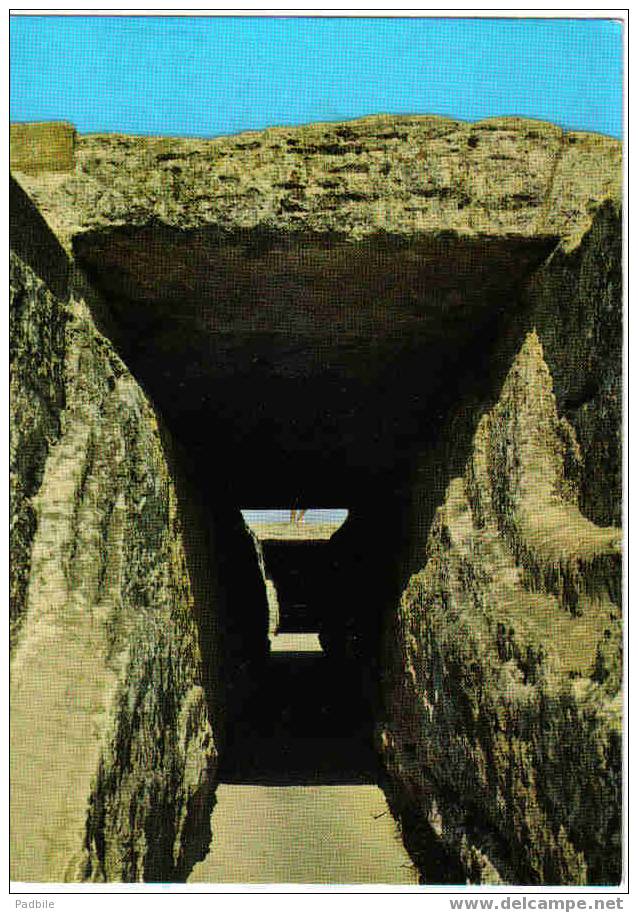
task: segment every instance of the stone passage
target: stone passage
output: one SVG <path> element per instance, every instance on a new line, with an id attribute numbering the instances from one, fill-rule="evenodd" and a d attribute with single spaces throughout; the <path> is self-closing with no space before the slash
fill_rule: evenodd
<path id="1" fill-rule="evenodd" d="M 68 125 L 15 125 L 12 133 L 11 236 L 11 524 L 12 878 L 25 881 L 180 881 L 199 877 L 415 879 L 425 883 L 617 884 L 622 874 L 622 618 L 621 551 L 622 402 L 621 147 L 615 140 L 510 117 L 471 124 L 426 117 L 382 117 L 206 140 L 75 135 Z M 344 506 L 349 519 L 319 543 L 302 544 L 310 522 L 288 524 L 291 541 L 247 530 L 239 509 L 275 505 Z M 263 858 L 263 838 L 249 827 L 250 849 L 239 858 L 237 819 L 250 789 L 282 853 Z M 324 654 L 270 653 L 270 642 L 291 646 L 298 634 L 312 634 Z M 296 819 L 302 858 L 292 860 L 279 822 Z M 415 867 L 407 869 L 384 800 Z"/>
<path id="2" fill-rule="evenodd" d="M 381 790 L 375 785 L 337 785 L 280 787 L 221 784 L 216 791 L 217 803 L 211 823 L 214 828 L 216 839 L 208 858 L 194 867 L 189 883 L 316 884 L 417 884 L 417 876 L 414 866 L 401 841 L 400 834 Z"/>
<path id="3" fill-rule="evenodd" d="M 361 883 L 416 884 L 417 873 L 401 841 L 400 833 L 377 782 L 377 767 L 372 749 L 370 713 L 361 697 L 357 697 L 357 682 L 323 656 L 318 640 L 310 634 L 284 634 L 273 638 L 271 659 L 243 715 L 234 723 L 220 777 L 211 824 L 215 837 L 208 857 L 194 868 L 190 882 L 302 883 Z"/>

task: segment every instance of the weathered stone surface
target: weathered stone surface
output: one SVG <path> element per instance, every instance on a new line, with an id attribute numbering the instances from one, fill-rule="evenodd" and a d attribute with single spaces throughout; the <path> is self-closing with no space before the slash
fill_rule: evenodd
<path id="1" fill-rule="evenodd" d="M 188 489 L 176 454 L 149 401 L 105 337 L 97 331 L 84 301 L 71 288 L 66 302 L 53 294 L 32 266 L 11 253 L 11 471 L 12 627 L 11 694 L 12 878 L 19 881 L 114 880 L 181 880 L 208 848 L 210 815 L 224 708 L 221 619 L 227 610 L 221 591 L 223 544 L 231 533 L 218 535 Z M 244 553 L 232 544 L 232 575 L 241 578 Z M 236 511 L 237 537 L 250 539 Z M 43 228 L 37 222 L 27 227 L 36 241 Z M 250 578 L 251 560 L 246 558 L 243 578 Z M 259 626 L 253 620 L 252 639 L 259 639 Z M 48 248 L 45 236 L 35 250 Z"/>
<path id="2" fill-rule="evenodd" d="M 495 407 L 480 418 L 464 474 L 450 481 L 429 533 L 423 569 L 411 578 L 385 637 L 387 688 L 382 690 L 384 720 L 379 729 L 380 748 L 404 801 L 418 805 L 433 842 L 437 840 L 460 862 L 464 877 L 473 883 L 588 884 L 614 883 L 620 879 L 621 751 L 621 652 L 619 592 L 621 532 L 615 527 L 598 527 L 580 513 L 574 470 L 581 460 L 575 433 L 567 421 L 558 417 L 551 378 L 537 334 L 531 332 L 514 361 Z"/>
<path id="3" fill-rule="evenodd" d="M 109 136 L 77 137 L 74 174 L 16 174 L 59 239 L 107 298 L 101 313 L 126 368 L 75 296 L 64 305 L 18 259 L 13 263 L 16 438 L 13 487 L 15 635 L 14 684 L 18 840 L 31 826 L 46 870 L 68 877 L 121 878 L 183 877 L 199 851 L 221 714 L 218 680 L 224 679 L 234 708 L 267 647 L 268 613 L 258 555 L 230 501 L 254 507 L 299 502 L 352 507 L 349 520 L 330 542 L 318 599 L 325 604 L 322 643 L 335 655 L 360 661 L 379 708 L 378 746 L 390 775 L 388 786 L 425 879 L 580 884 L 617 882 L 620 870 L 622 624 L 620 615 L 621 413 L 620 143 L 605 137 L 566 133 L 552 125 L 506 118 L 471 125 L 430 117 L 382 117 L 203 141 Z M 129 368 L 157 400 L 188 455 L 189 472 L 208 517 L 198 517 L 174 456 Z M 45 776 L 42 820 L 25 814 L 32 769 L 43 772 L 51 754 L 58 758 Z M 48 720 L 39 746 L 31 737 L 40 719 Z M 64 804 L 60 783 L 85 804 Z M 62 731 L 74 733 L 58 751 Z"/>
<path id="4" fill-rule="evenodd" d="M 496 118 L 473 124 L 432 116 L 384 116 L 342 123 L 275 129 L 209 140 L 101 135 L 78 136 L 76 148 L 76 173 L 62 178 L 48 175 L 25 177 L 22 182 L 65 244 L 76 234 L 100 228 L 156 222 L 183 229 L 216 226 L 225 231 L 255 230 L 334 234 L 356 239 L 383 231 L 403 236 L 448 230 L 465 233 L 578 236 L 589 222 L 588 207 L 619 191 L 620 143 L 602 135 L 566 133 L 552 124 L 515 118 Z"/>
<path id="5" fill-rule="evenodd" d="M 609 201 L 597 210 L 590 229 L 577 247 L 569 252 L 557 251 L 534 276 L 525 290 L 523 298 L 530 311 L 526 320 L 537 327 L 552 375 L 559 409 L 571 422 L 577 434 L 583 460 L 579 481 L 581 511 L 596 523 L 620 525 L 622 520 L 622 369 L 623 344 L 622 245 L 620 212 L 617 203 Z"/>
<path id="6" fill-rule="evenodd" d="M 517 310 L 520 288 L 557 245 L 572 246 L 590 223 L 592 206 L 620 193 L 619 143 L 605 137 L 565 133 L 553 125 L 511 118 L 469 124 L 433 117 L 374 117 L 348 123 L 279 129 L 211 141 L 103 135 L 78 137 L 74 175 L 18 175 L 54 229 L 109 300 L 121 355 L 159 405 L 171 428 L 206 472 L 214 452 L 215 473 L 228 479 L 237 501 L 263 507 L 301 497 L 304 503 L 349 505 L 366 499 L 380 477 L 403 471 L 410 444 L 427 424 L 434 427 L 449 407 L 450 381 L 483 344 L 484 329 L 502 310 Z M 260 453 L 260 473 L 255 475 L 253 453 Z"/>
<path id="7" fill-rule="evenodd" d="M 269 608 L 258 543 L 244 522 L 240 511 L 229 503 L 222 486 L 209 488 L 200 482 L 199 495 L 203 500 L 213 521 L 215 537 L 208 559 L 214 566 L 219 595 L 216 614 L 222 637 L 222 650 L 219 659 L 213 658 L 210 671 L 223 682 L 226 695 L 226 711 L 229 718 L 240 711 L 247 692 L 253 688 L 269 649 Z"/>
<path id="8" fill-rule="evenodd" d="M 74 156 L 75 128 L 68 122 L 40 122 L 24 124 L 12 124 L 10 128 L 10 169 L 30 173 L 65 172 L 73 171 L 75 164 Z"/>
<path id="9" fill-rule="evenodd" d="M 250 527 L 251 536 L 254 542 L 256 552 L 260 571 L 265 588 L 268 608 L 268 636 L 270 647 L 272 648 L 273 639 L 277 633 L 279 627 L 280 617 L 280 610 L 277 589 L 271 575 L 265 563 L 262 542 L 254 529 Z"/>
<path id="10" fill-rule="evenodd" d="M 521 290 L 519 304 L 505 313 L 486 337 L 481 358 L 464 366 L 454 379 L 455 397 L 436 435 L 426 432 L 414 460 L 410 483 L 380 492 L 368 507 L 361 503 L 330 543 L 334 598 L 321 635 L 325 648 L 359 658 L 380 704 L 380 749 L 392 773 L 390 788 L 425 880 L 584 883 L 615 882 L 620 877 L 621 765 L 619 736 L 622 675 L 622 627 L 620 619 L 621 411 L 622 319 L 620 218 L 616 204 L 603 204 L 576 248 L 556 251 Z M 508 797 L 511 819 L 484 814 L 499 783 L 498 764 L 519 781 L 517 797 Z M 531 704 L 508 703 L 506 730 L 495 707 L 518 691 L 507 677 L 524 667 L 535 668 L 539 656 L 539 679 L 524 686 Z M 547 713 L 564 721 L 567 707 L 575 720 L 560 749 L 546 744 Z M 513 731 L 523 740 L 527 761 L 519 763 L 509 757 Z M 439 693 L 438 716 L 432 722 L 433 692 Z M 579 758 L 600 758 L 594 769 Z M 514 642 L 497 653 L 502 638 Z M 593 798 L 574 800 L 574 790 Z"/>
<path id="11" fill-rule="evenodd" d="M 12 636 L 23 617 L 26 603 L 31 551 L 36 524 L 35 512 L 31 499 L 40 488 L 46 457 L 60 435 L 60 414 L 65 406 L 64 373 L 64 340 L 67 315 L 43 284 L 13 253 L 10 262 L 10 347 L 12 367 L 10 379 L 10 397 L 12 413 L 12 425 L 10 443 L 10 506 L 12 557 L 10 569 L 10 617 Z"/>

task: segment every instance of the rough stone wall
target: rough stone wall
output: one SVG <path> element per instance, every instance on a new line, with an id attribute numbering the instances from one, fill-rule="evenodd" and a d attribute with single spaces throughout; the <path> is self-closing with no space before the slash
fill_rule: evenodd
<path id="1" fill-rule="evenodd" d="M 241 513 L 236 507 L 225 505 L 223 496 L 220 492 L 212 501 L 209 508 L 216 530 L 215 571 L 221 596 L 219 607 L 222 649 L 218 673 L 224 683 L 226 694 L 226 709 L 230 727 L 234 714 L 241 711 L 244 701 L 253 688 L 269 650 L 269 608 L 266 585 L 261 566 L 262 559 L 258 542 L 244 522 Z"/>
<path id="2" fill-rule="evenodd" d="M 258 560 L 259 571 L 265 588 L 268 610 L 268 637 L 270 644 L 278 632 L 280 620 L 280 609 L 277 589 L 265 562 L 263 546 L 262 542 L 257 534 L 252 530 L 249 531 L 254 544 Z"/>
<path id="3" fill-rule="evenodd" d="M 36 524 L 35 510 L 31 500 L 41 485 L 46 456 L 60 435 L 60 416 L 65 404 L 64 375 L 64 342 L 67 314 L 32 272 L 12 254 L 10 264 L 10 346 L 12 365 L 10 380 L 10 398 L 12 413 L 10 445 L 10 531 L 12 550 L 10 569 L 10 623 L 12 640 L 25 612 L 31 553 Z"/>
<path id="4" fill-rule="evenodd" d="M 446 855 L 448 877 L 475 882 L 614 883 L 620 874 L 621 634 L 619 585 L 621 308 L 618 143 L 606 137 L 564 133 L 552 125 L 503 118 L 472 125 L 426 118 L 370 118 L 348 124 L 285 129 L 210 141 L 105 136 L 79 137 L 73 174 L 19 174 L 19 178 L 68 251 L 76 237 L 89 230 L 159 222 L 177 229 L 210 228 L 231 235 L 246 231 L 349 241 L 385 232 L 407 241 L 447 231 L 475 237 L 557 237 L 562 243 L 525 289 L 513 289 L 511 307 L 449 383 L 458 395 L 446 419 L 423 430 L 412 478 L 389 508 L 390 526 L 368 527 L 365 515 L 355 516 L 335 541 L 336 575 L 355 608 L 332 625 L 332 644 L 346 636 L 359 659 L 374 657 L 376 645 L 368 623 L 371 609 L 381 628 L 379 745 L 398 812 L 419 832 L 413 847 L 427 879 L 428 858 Z M 18 574 L 12 583 L 17 618 L 14 668 L 17 822 L 23 819 L 34 775 L 50 788 L 33 864 L 58 873 L 73 860 L 87 877 L 153 877 L 172 846 L 174 872 L 187 864 L 188 813 L 206 792 L 200 774 L 214 755 L 197 693 L 201 665 L 188 607 L 188 576 L 181 573 L 180 501 L 145 400 L 127 373 L 93 330 L 88 348 L 76 340 L 82 320 L 77 303 L 58 312 L 33 277 L 21 276 L 17 325 L 38 337 L 17 359 L 34 393 L 15 397 L 26 444 L 14 449 L 27 468 L 14 490 Z M 162 605 L 162 615 L 127 606 L 131 649 L 95 665 L 111 604 L 95 622 L 72 609 L 94 581 L 91 571 L 67 581 L 79 561 L 89 562 L 105 527 L 117 534 L 119 509 L 90 508 L 101 521 L 68 561 L 69 504 L 87 500 L 66 494 L 57 465 L 68 450 L 91 471 L 65 474 L 67 488 L 90 493 L 102 448 L 87 458 L 85 438 L 110 441 L 100 415 L 111 397 L 118 425 L 124 416 L 142 442 L 125 466 L 151 509 L 163 532 L 146 544 L 139 524 L 126 557 L 142 606 Z M 58 840 L 58 820 L 64 834 L 88 833 L 88 850 L 77 856 L 77 839 Z M 66 795 L 92 797 L 88 831 L 81 804 L 65 806 Z M 145 572 L 151 564 L 160 576 L 147 594 Z M 59 557 L 41 574 L 39 564 L 53 547 Z M 41 719 L 49 720 L 40 745 L 31 736 Z M 264 640 L 262 626 L 248 652 L 258 657 Z M 30 409 L 35 415 L 32 432 L 23 428 Z M 39 309 L 48 316 L 40 324 L 28 315 Z M 63 601 L 38 595 L 45 585 Z M 93 353 L 78 371 L 79 351 Z M 33 371 L 41 347 L 47 363 Z M 58 745 L 67 727 L 74 738 Z"/>
<path id="5" fill-rule="evenodd" d="M 569 250 L 559 247 L 546 265 L 535 274 L 524 293 L 523 300 L 526 323 L 537 327 L 552 376 L 559 409 L 574 426 L 582 452 L 583 463 L 580 478 L 580 508 L 595 523 L 620 525 L 622 521 L 622 364 L 623 360 L 622 263 L 621 213 L 618 203 L 610 199 L 597 210 L 591 226 L 579 245 Z"/>
<path id="6" fill-rule="evenodd" d="M 63 122 L 41 122 L 43 123 L 12 124 L 10 128 L 10 161 L 12 170 L 16 170 L 34 174 L 50 172 L 69 172 L 74 170 L 75 164 L 74 154 L 75 130 L 71 124 Z"/>
<path id="7" fill-rule="evenodd" d="M 11 530 L 13 648 L 11 662 L 11 874 L 17 881 L 118 880 L 167 880 L 184 878 L 191 864 L 207 850 L 205 825 L 210 815 L 223 707 L 220 683 L 216 680 L 216 581 L 209 567 L 212 534 L 180 479 L 169 443 L 148 400 L 105 338 L 96 329 L 84 302 L 70 292 L 66 301 L 53 295 L 34 267 L 12 253 L 11 262 Z M 26 229 L 35 239 L 43 226 L 30 224 Z"/>
<path id="8" fill-rule="evenodd" d="M 65 246 L 71 247 L 73 235 L 120 225 L 160 224 L 185 229 L 212 226 L 229 233 L 259 230 L 266 241 L 269 233 L 311 233 L 356 239 L 384 232 L 404 238 L 445 230 L 469 234 L 579 237 L 590 221 L 589 207 L 618 192 L 621 143 L 599 134 L 566 133 L 555 125 L 513 117 L 495 118 L 471 124 L 427 114 L 423 116 L 374 116 L 343 123 L 272 129 L 211 140 L 141 137 L 109 134 L 77 136 L 74 173 L 57 176 L 20 173 L 20 180 Z"/>
<path id="9" fill-rule="evenodd" d="M 621 787 L 622 657 L 620 529 L 612 525 L 620 516 L 621 348 L 620 222 L 617 205 L 604 205 L 578 247 L 558 250 L 531 281 L 512 320 L 499 327 L 482 384 L 471 374 L 465 398 L 456 405 L 438 442 L 417 460 L 407 524 L 409 546 L 403 549 L 403 580 L 415 570 L 384 632 L 379 747 L 388 769 L 396 804 L 419 834 L 414 849 L 427 879 L 429 858 L 446 853 L 459 880 L 475 883 L 586 884 L 618 883 L 621 873 Z"/>

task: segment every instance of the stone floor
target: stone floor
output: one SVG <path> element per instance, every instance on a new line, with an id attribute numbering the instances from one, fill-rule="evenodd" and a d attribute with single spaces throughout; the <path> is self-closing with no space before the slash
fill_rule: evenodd
<path id="1" fill-rule="evenodd" d="M 210 855 L 195 867 L 189 879 L 190 883 L 337 884 L 417 884 L 416 876 L 382 792 L 376 784 L 376 760 L 371 748 L 370 719 L 354 684 L 335 674 L 313 634 L 284 634 L 274 639 L 270 666 L 243 718 L 236 723 L 229 743 L 211 823 L 213 839 Z"/>

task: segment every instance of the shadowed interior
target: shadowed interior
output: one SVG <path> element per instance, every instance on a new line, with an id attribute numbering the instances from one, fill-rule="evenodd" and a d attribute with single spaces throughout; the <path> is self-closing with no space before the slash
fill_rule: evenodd
<path id="1" fill-rule="evenodd" d="M 22 740 L 13 756 L 15 870 L 66 881 L 68 871 L 93 880 L 180 880 L 212 849 L 229 836 L 224 823 L 242 822 L 225 849 L 231 864 L 251 853 L 245 839 L 271 814 L 297 856 L 325 836 L 330 853 L 366 845 L 370 817 L 390 822 L 384 792 L 420 874 L 429 883 L 614 884 L 620 873 L 622 647 L 619 529 L 593 526 L 620 517 L 622 288 L 620 211 L 614 200 L 593 210 L 616 186 L 619 149 L 543 126 L 507 123 L 454 127 L 435 119 L 360 143 L 353 134 L 379 125 L 335 129 L 333 142 L 237 142 L 237 186 L 229 178 L 225 148 L 181 141 L 112 137 L 83 138 L 68 176 L 22 175 L 32 202 L 18 201 L 12 233 L 12 376 L 16 437 L 12 518 L 15 588 L 12 727 Z M 329 537 L 300 522 L 282 522 L 283 537 L 247 527 L 240 509 L 328 507 L 347 509 L 349 519 Z M 290 809 L 320 792 L 332 796 L 327 819 L 305 804 L 307 844 L 300 841 Z M 376 789 L 383 805 L 364 805 L 356 832 L 339 795 Z M 33 777 L 49 789 L 33 814 Z M 272 792 L 267 815 L 253 797 Z M 346 183 L 336 195 L 329 173 Z"/>
<path id="2" fill-rule="evenodd" d="M 516 313 L 520 288 L 558 242 L 554 236 L 468 236 L 447 232 L 407 240 L 385 234 L 357 242 L 336 236 L 203 230 L 179 231 L 154 225 L 83 234 L 74 239 L 75 256 L 109 303 L 115 341 L 131 369 L 159 407 L 183 453 L 192 483 L 212 512 L 222 497 L 231 509 L 245 503 L 256 509 L 279 505 L 349 506 L 351 516 L 331 540 L 263 541 L 266 574 L 274 583 L 279 599 L 279 633 L 318 631 L 326 655 L 264 654 L 266 623 L 263 613 L 252 621 L 250 605 L 244 601 L 228 614 L 228 663 L 233 666 L 232 654 L 256 658 L 230 710 L 232 723 L 224 777 L 351 779 L 357 769 L 371 774 L 372 711 L 378 679 L 383 612 L 397 598 L 407 578 L 398 558 L 405 550 L 406 510 L 413 457 L 431 445 L 462 385 L 488 386 L 485 358 L 504 315 Z"/>
<path id="3" fill-rule="evenodd" d="M 404 471 L 414 447 L 437 426 L 454 396 L 456 375 L 476 356 L 499 314 L 516 307 L 517 289 L 556 245 L 556 237 L 463 236 L 448 232 L 409 240 L 383 234 L 357 243 L 327 236 L 172 230 L 158 225 L 76 236 L 75 255 L 110 302 L 124 358 L 160 408 L 174 435 L 185 445 L 201 487 L 222 480 L 233 502 L 266 508 L 274 503 L 310 503 L 318 507 L 367 500 L 378 484 L 391 488 Z"/>

